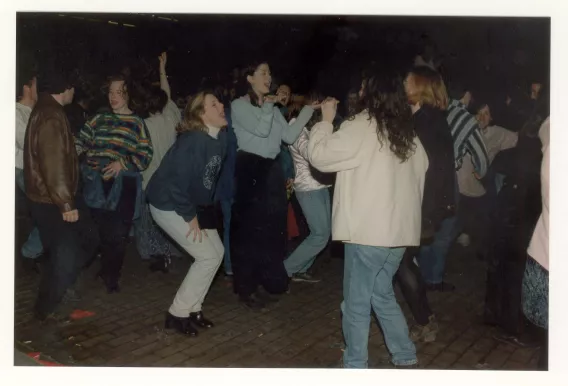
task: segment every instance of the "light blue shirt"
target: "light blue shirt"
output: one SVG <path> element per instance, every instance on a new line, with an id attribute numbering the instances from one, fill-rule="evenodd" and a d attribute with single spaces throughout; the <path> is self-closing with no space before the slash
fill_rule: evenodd
<path id="1" fill-rule="evenodd" d="M 264 158 L 275 159 L 281 151 L 280 146 L 282 141 L 288 144 L 293 144 L 300 134 L 302 129 L 309 121 L 314 111 L 311 107 L 305 106 L 294 123 L 290 126 L 274 103 L 264 103 L 262 107 L 253 106 L 249 101 L 244 98 L 240 98 L 232 102 L 231 107 L 231 118 L 234 131 L 237 138 L 238 149 L 264 157 Z"/>

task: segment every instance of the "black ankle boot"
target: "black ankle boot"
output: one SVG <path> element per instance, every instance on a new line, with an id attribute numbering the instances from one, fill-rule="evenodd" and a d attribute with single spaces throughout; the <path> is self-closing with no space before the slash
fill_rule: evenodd
<path id="1" fill-rule="evenodd" d="M 174 316 L 168 312 L 166 313 L 165 327 L 167 329 L 171 329 L 175 330 L 179 333 L 190 336 L 195 337 L 198 335 L 197 329 L 191 325 L 189 317 L 178 317 Z"/>
<path id="2" fill-rule="evenodd" d="M 261 311 L 266 309 L 266 303 L 261 300 L 253 294 L 253 295 L 246 296 L 240 295 L 239 297 L 239 301 L 248 309 L 254 311 Z"/>
<path id="3" fill-rule="evenodd" d="M 192 323 L 200 327 L 205 328 L 210 328 L 214 326 L 213 322 L 212 322 L 204 317 L 202 311 L 198 311 L 200 312 L 190 313 L 189 318 Z"/>

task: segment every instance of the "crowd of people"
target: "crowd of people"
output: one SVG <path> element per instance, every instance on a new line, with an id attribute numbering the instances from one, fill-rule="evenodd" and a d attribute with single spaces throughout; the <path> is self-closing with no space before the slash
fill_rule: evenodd
<path id="1" fill-rule="evenodd" d="M 248 67 L 234 70 L 230 84 L 201 90 L 174 103 L 167 73 L 167 53 L 161 54 L 156 62 L 160 79 L 133 79 L 128 70 L 110 76 L 104 87 L 108 103 L 95 107 L 87 87 L 59 68 L 46 66 L 38 75 L 20 62 L 17 75 L 16 132 L 16 184 L 27 197 L 34 226 L 20 252 L 25 261 L 41 264 L 41 281 L 34 312 L 41 322 L 52 318 L 64 296 L 69 296 L 82 269 L 100 259 L 99 276 L 109 294 L 120 291 L 120 280 L 128 240 L 133 234 L 140 257 L 151 262 L 151 270 L 168 272 L 174 255 L 189 254 L 194 260 L 165 317 L 165 327 L 185 335 L 198 336 L 200 328 L 215 327 L 202 311 L 206 295 L 221 265 L 241 304 L 252 312 L 266 310 L 289 292 L 291 280 L 313 283 L 323 280 L 310 269 L 332 240 L 345 244 L 342 314 L 342 325 L 346 346 L 342 362 L 344 368 L 366 368 L 371 311 L 375 311 L 394 365 L 401 368 L 417 367 L 415 341 L 434 342 L 440 327 L 428 301 L 427 291 L 453 291 L 458 285 L 444 280 L 446 257 L 456 240 L 488 265 L 485 322 L 501 327 L 495 338 L 517 346 L 542 345 L 541 368 L 547 367 L 548 289 L 548 180 L 549 108 L 544 81 L 528 81 L 526 96 L 469 83 L 467 74 L 441 75 L 432 59 L 419 57 L 405 69 L 378 63 L 365 70 L 357 84 L 342 97 L 321 95 L 317 90 L 298 96 L 287 83 L 275 85 L 267 61 L 251 61 Z M 410 329 L 395 297 L 394 286 L 398 283 L 415 319 Z M 301 244 L 287 254 L 291 223 L 305 222 Z"/>

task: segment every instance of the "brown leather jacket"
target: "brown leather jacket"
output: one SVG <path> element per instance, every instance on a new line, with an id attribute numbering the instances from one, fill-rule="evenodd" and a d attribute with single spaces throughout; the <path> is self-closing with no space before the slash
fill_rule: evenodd
<path id="1" fill-rule="evenodd" d="M 24 169 L 26 193 L 29 199 L 35 202 L 52 204 L 57 205 L 62 213 L 75 209 L 75 196 L 77 192 L 79 174 L 78 157 L 75 149 L 74 138 L 63 108 L 51 95 L 45 93 L 40 95 L 30 117 L 25 136 L 24 153 Z"/>

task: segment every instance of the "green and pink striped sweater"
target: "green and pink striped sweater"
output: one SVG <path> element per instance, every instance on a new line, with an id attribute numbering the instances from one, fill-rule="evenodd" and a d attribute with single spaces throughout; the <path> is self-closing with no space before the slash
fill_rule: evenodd
<path id="1" fill-rule="evenodd" d="M 95 116 L 85 123 L 76 140 L 76 148 L 79 155 L 86 151 L 87 158 L 96 157 L 107 157 L 113 160 L 118 160 L 127 168 L 133 164 L 139 171 L 145 170 L 151 162 L 153 154 L 153 150 L 149 134 L 143 119 L 135 115 L 130 115 L 110 113 L 102 113 Z"/>

